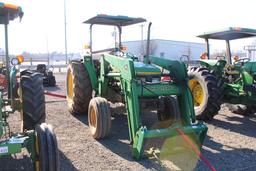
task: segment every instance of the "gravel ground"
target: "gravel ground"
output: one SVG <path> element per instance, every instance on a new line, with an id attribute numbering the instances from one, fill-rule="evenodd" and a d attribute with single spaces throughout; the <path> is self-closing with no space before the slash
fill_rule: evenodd
<path id="1" fill-rule="evenodd" d="M 88 127 L 87 116 L 73 116 L 68 113 L 65 99 L 47 96 L 46 99 L 47 103 L 46 107 L 47 111 L 47 123 L 52 124 L 56 133 L 58 141 L 60 156 L 60 160 L 61 170 L 65 171 L 80 170 L 166 170 L 167 167 L 171 170 L 209 170 L 203 162 L 199 160 L 191 150 L 181 150 L 172 154 L 160 161 L 155 159 L 143 159 L 139 161 L 135 161 L 131 156 L 128 133 L 127 122 L 126 116 L 117 116 L 112 121 L 112 131 L 111 136 L 107 139 L 99 141 L 95 141 L 90 135 Z M 209 129 L 203 148 L 202 153 L 217 170 L 249 170 L 256 171 L 256 115 L 246 116 L 237 115 L 232 113 L 223 105 L 221 110 L 214 120 L 206 124 Z M 20 155 L 9 157 L 4 157 L 0 159 L 0 170 L 31 170 L 30 160 L 27 156 L 23 157 Z M 48 90 L 56 93 L 65 94 L 65 74 L 56 74 L 57 84 L 57 88 L 48 88 Z M 19 131 L 19 114 L 17 113 L 9 117 L 11 125 L 12 131 Z M 182 140 L 179 137 L 174 140 L 169 140 L 165 141 L 164 146 L 166 147 L 170 146 L 174 143 L 179 145 Z M 162 168 L 160 163 L 165 164 Z"/>

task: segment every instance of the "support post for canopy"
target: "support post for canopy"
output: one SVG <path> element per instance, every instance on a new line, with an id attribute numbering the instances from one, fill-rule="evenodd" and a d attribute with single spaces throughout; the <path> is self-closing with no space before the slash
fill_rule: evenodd
<path id="1" fill-rule="evenodd" d="M 119 31 L 119 49 L 121 49 L 122 43 L 121 45 L 121 41 L 122 27 L 118 25 L 117 26 L 117 27 Z"/>
<path id="2" fill-rule="evenodd" d="M 210 53 L 209 40 L 207 37 L 205 40 L 206 44 L 207 56 L 208 60 L 210 57 Z"/>
<path id="3" fill-rule="evenodd" d="M 230 64 L 231 64 L 232 59 L 231 61 L 231 55 L 230 44 L 229 40 L 226 40 L 226 49 L 227 59 L 227 63 Z"/>
<path id="4" fill-rule="evenodd" d="M 150 63 L 149 59 L 149 55 L 150 51 L 149 53 L 150 47 L 150 35 L 152 22 L 150 22 L 148 26 L 147 41 L 147 46 L 145 59 L 146 58 L 144 61 L 147 63 Z"/>
<path id="5" fill-rule="evenodd" d="M 9 59 L 9 55 L 8 40 L 8 32 L 9 16 L 9 12 L 8 12 L 5 18 L 4 29 L 5 27 L 5 47 L 6 63 L 6 68 L 7 72 L 6 73 L 8 88 L 8 99 L 10 99 L 11 92 L 9 91 L 11 90 L 10 83 L 10 76 L 9 61 L 10 61 Z"/>
<path id="6" fill-rule="evenodd" d="M 93 24 L 91 24 L 90 27 L 90 52 L 92 55 L 92 28 Z"/>

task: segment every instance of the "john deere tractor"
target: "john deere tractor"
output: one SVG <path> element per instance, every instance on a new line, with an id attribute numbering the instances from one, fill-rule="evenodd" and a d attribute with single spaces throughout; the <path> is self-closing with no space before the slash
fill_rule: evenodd
<path id="1" fill-rule="evenodd" d="M 200 65 L 199 67 L 190 67 L 188 74 L 190 78 L 189 85 L 193 95 L 195 110 L 198 119 L 207 120 L 212 119 L 217 114 L 220 109 L 220 105 L 224 102 L 229 103 L 229 108 L 234 112 L 242 114 L 248 114 L 256 111 L 256 62 L 250 61 L 250 58 L 242 58 L 238 56 L 234 56 L 233 61 L 231 55 L 230 40 L 245 38 L 256 36 L 256 30 L 244 28 L 238 28 L 230 27 L 230 28 L 219 31 L 210 32 L 197 36 L 205 39 L 207 52 L 201 56 Z M 210 51 L 209 39 L 224 40 L 226 43 L 226 55 L 222 56 L 217 56 L 213 59 L 209 59 Z"/>
<path id="2" fill-rule="evenodd" d="M 21 152 L 25 148 L 28 152 L 35 170 L 42 171 L 54 171 L 59 170 L 58 161 L 58 149 L 55 135 L 51 126 L 45 123 L 45 101 L 43 85 L 41 74 L 32 72 L 28 70 L 22 71 L 20 74 L 16 66 L 20 64 L 24 59 L 22 56 L 18 56 L 12 59 L 10 64 L 8 45 L 8 27 L 9 21 L 19 17 L 21 19 L 23 15 L 23 12 L 21 7 L 15 5 L 0 3 L 0 24 L 4 25 L 5 35 L 5 40 L 6 72 L 5 72 L 7 80 L 7 95 L 3 95 L 3 90 L 0 91 L 0 157 L 7 156 L 13 155 Z M 15 111 L 19 111 L 21 116 L 21 131 L 18 133 L 13 133 L 8 123 L 7 119 L 9 115 L 14 113 Z M 17 82 L 16 75 L 20 75 L 20 81 Z M 2 164 L 0 168 L 5 168 Z M 18 93 L 18 97 L 14 96 Z M 19 86 L 17 89 L 14 87 Z"/>
<path id="3" fill-rule="evenodd" d="M 98 140 L 108 137 L 111 133 L 111 120 L 115 113 L 111 107 L 114 104 L 124 104 L 124 114 L 127 114 L 130 141 L 132 145 L 132 154 L 134 158 L 138 159 L 147 154 L 144 148 L 144 142 L 148 139 L 155 141 L 151 138 L 168 138 L 178 136 L 177 129 L 181 129 L 186 135 L 192 135 L 194 141 L 201 147 L 207 131 L 207 127 L 202 122 L 196 122 L 195 117 L 192 98 L 188 84 L 188 78 L 185 65 L 183 62 L 164 59 L 149 55 L 150 30 L 151 22 L 148 27 L 148 34 L 147 53 L 144 58 L 144 62 L 139 62 L 137 57 L 130 53 L 126 53 L 122 44 L 122 28 L 131 25 L 147 21 L 142 18 L 136 18 L 124 16 L 98 15 L 83 22 L 90 25 L 90 45 L 87 53 L 81 61 L 73 61 L 69 64 L 67 72 L 67 97 L 68 109 L 71 114 L 88 114 L 88 121 L 91 133 L 94 138 Z M 92 33 L 95 25 L 99 25 L 117 27 L 119 34 L 119 38 L 114 47 L 95 51 L 93 49 Z M 157 116 L 159 122 L 164 124 L 157 128 L 147 127 L 145 122 L 142 121 L 142 116 L 149 114 L 144 111 L 157 111 L 154 116 Z M 173 78 L 168 81 L 161 81 L 161 77 L 165 75 L 162 69 L 166 70 L 165 74 Z M 99 59 L 95 56 L 101 54 Z M 158 151 L 154 148 L 154 152 Z"/>

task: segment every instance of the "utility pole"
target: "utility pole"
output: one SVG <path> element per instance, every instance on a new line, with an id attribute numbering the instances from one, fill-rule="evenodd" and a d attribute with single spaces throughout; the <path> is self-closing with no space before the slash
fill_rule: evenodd
<path id="1" fill-rule="evenodd" d="M 144 55 L 144 37 L 143 39 L 144 30 L 143 29 L 144 25 L 142 25 L 144 24 L 140 25 L 141 29 L 141 53 L 143 57 Z"/>
<path id="2" fill-rule="evenodd" d="M 50 58 L 49 47 L 48 36 L 46 36 L 46 43 L 47 53 L 48 61 L 47 59 L 48 68 L 50 63 Z"/>
<path id="3" fill-rule="evenodd" d="M 254 61 L 255 60 L 255 56 L 253 55 L 252 56 L 252 51 L 253 53 L 254 54 L 254 53 L 256 50 L 256 45 L 246 45 L 248 46 L 244 46 L 244 50 L 248 51 L 248 56 L 250 59 L 250 60 Z"/>
<path id="4" fill-rule="evenodd" d="M 64 27 L 65 41 L 65 60 L 67 65 L 68 61 L 67 63 L 68 60 L 67 51 L 67 32 L 66 25 L 67 27 L 66 16 L 66 0 L 64 0 Z"/>

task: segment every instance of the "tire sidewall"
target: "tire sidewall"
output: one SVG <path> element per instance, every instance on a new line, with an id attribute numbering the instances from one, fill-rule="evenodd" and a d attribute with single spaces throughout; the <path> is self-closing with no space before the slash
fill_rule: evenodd
<path id="1" fill-rule="evenodd" d="M 70 73 L 73 80 L 74 81 L 74 76 L 72 66 L 70 63 L 67 70 L 66 81 L 67 79 L 66 84 L 67 90 L 66 91 L 68 108 L 72 108 L 73 102 L 73 96 L 71 99 L 68 94 L 69 89 L 68 78 Z M 72 92 L 74 88 L 74 83 L 73 83 L 72 88 Z M 73 95 L 74 97 L 74 93 L 73 91 Z"/>
<path id="2" fill-rule="evenodd" d="M 194 107 L 195 111 L 195 113 L 196 115 L 201 113 L 206 109 L 208 101 L 209 95 L 209 93 L 206 82 L 204 79 L 204 77 L 197 72 L 193 72 L 195 73 L 193 75 L 189 73 L 188 76 L 189 74 L 190 79 L 194 79 L 199 82 L 199 83 L 201 86 L 203 90 L 204 98 L 203 96 L 203 101 L 201 105 L 196 107 L 196 106 Z"/>

